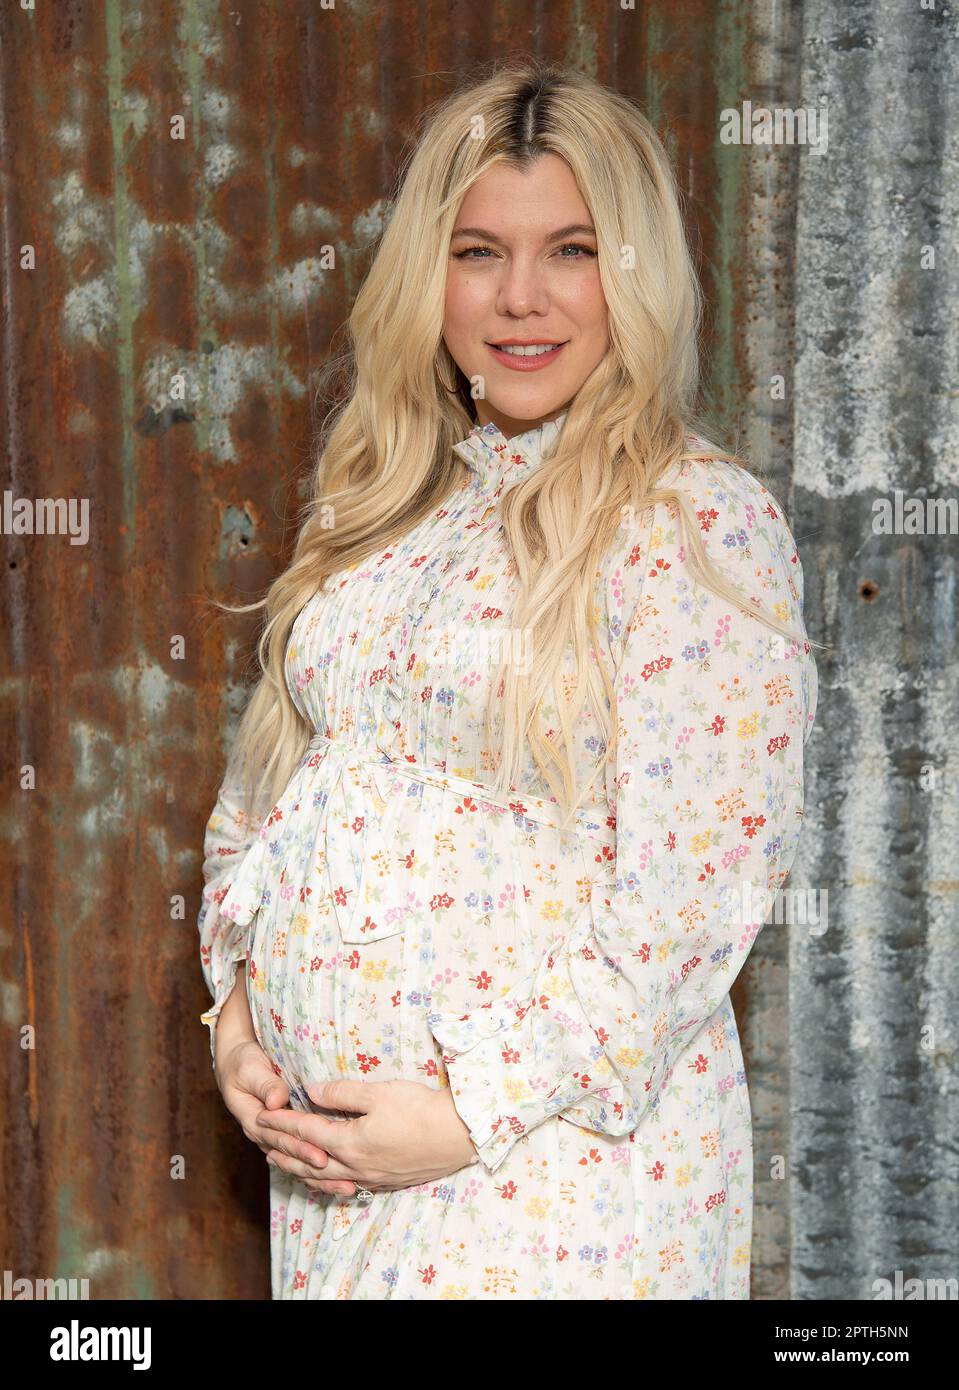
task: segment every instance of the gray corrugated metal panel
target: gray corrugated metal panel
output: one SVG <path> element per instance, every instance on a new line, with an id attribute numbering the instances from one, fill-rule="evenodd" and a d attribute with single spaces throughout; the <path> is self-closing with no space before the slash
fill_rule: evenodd
<path id="1" fill-rule="evenodd" d="M 730 213 L 724 240 L 739 247 L 741 269 L 740 318 L 744 323 L 735 360 L 740 410 L 727 413 L 727 424 L 744 456 L 767 483 L 794 523 L 792 477 L 793 258 L 798 170 L 796 152 L 776 146 L 730 146 L 724 157 L 740 163 L 745 193 Z M 780 1169 L 789 1151 L 789 1097 L 790 1071 L 788 927 L 770 923 L 757 940 L 739 992 L 733 992 L 741 1028 L 753 1119 L 754 1195 L 751 1296 L 754 1300 L 789 1298 L 790 1188 Z M 771 0 L 751 7 L 740 72 L 732 71 L 720 94 L 720 108 L 737 108 L 747 97 L 756 105 L 793 103 L 798 89 L 799 53 L 798 4 L 784 5 Z M 802 882 L 802 862 L 795 865 L 788 884 Z"/>
<path id="2" fill-rule="evenodd" d="M 807 534 L 807 604 L 813 635 L 836 645 L 830 657 L 820 656 L 821 714 L 810 748 L 806 835 L 797 872 L 829 891 L 829 929 L 822 937 L 792 935 L 790 992 L 792 1021 L 791 1292 L 797 1299 L 870 1299 L 876 1278 L 955 1278 L 959 1272 L 955 1026 L 957 821 L 956 536 L 873 535 L 872 502 L 900 487 L 908 495 L 954 492 L 957 470 L 954 215 L 955 211 L 957 19 L 953 11 L 857 0 L 842 8 L 811 0 L 804 8 L 801 91 L 807 106 L 828 98 L 829 153 L 800 157 L 796 285 L 795 463 L 801 532 Z M 920 771 L 926 762 L 940 770 L 936 787 L 924 790 Z M 935 247 L 936 270 L 922 269 L 922 247 Z M 921 1031 L 933 1029 L 928 1051 Z"/>

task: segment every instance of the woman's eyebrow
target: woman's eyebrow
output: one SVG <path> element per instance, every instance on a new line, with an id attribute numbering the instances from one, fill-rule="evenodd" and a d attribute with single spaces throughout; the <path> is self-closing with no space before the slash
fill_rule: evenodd
<path id="1" fill-rule="evenodd" d="M 587 224 L 571 224 L 549 234 L 546 238 L 547 242 L 567 238 L 574 235 L 596 235 L 594 227 Z M 452 234 L 452 238 L 468 236 L 501 244 L 499 238 L 489 230 L 475 227 L 456 228 Z"/>

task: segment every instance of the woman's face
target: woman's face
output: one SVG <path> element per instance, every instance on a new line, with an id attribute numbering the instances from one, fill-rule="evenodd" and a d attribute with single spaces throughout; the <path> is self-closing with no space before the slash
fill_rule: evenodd
<path id="1" fill-rule="evenodd" d="M 591 218 L 569 166 L 560 157 L 546 153 L 524 172 L 502 163 L 487 171 L 468 191 L 460 207 L 450 242 L 443 336 L 450 354 L 468 379 L 481 378 L 476 404 L 478 423 L 495 423 L 507 437 L 528 429 L 564 410 L 609 348 L 607 307 L 599 276 L 596 237 Z M 508 352 L 508 345 L 550 346 L 547 352 Z"/>

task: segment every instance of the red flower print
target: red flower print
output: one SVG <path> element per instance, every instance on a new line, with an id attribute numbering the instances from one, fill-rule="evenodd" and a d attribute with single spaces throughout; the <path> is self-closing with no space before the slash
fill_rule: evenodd
<path id="1" fill-rule="evenodd" d="M 648 577 L 654 578 L 663 573 L 671 567 L 670 563 L 660 557 L 656 560 L 655 565 L 648 573 Z"/>
<path id="2" fill-rule="evenodd" d="M 694 956 L 689 961 L 685 962 L 681 968 L 681 975 L 684 980 L 689 973 L 701 963 L 701 958 Z"/>
<path id="3" fill-rule="evenodd" d="M 646 664 L 640 673 L 643 680 L 647 682 L 654 675 L 668 670 L 672 664 L 672 657 L 662 656 Z"/>
<path id="4" fill-rule="evenodd" d="M 694 1060 L 689 1063 L 689 1068 L 699 1074 L 703 1074 L 708 1071 L 709 1067 L 708 1059 L 701 1053 Z"/>
<path id="5" fill-rule="evenodd" d="M 725 732 L 726 723 L 724 715 L 717 714 L 710 725 L 706 726 L 709 732 L 713 732 L 714 736 L 718 736 Z"/>
<path id="6" fill-rule="evenodd" d="M 517 1192 L 516 1184 L 511 1180 L 500 1186 L 496 1189 L 504 1200 L 513 1200 Z"/>
<path id="7" fill-rule="evenodd" d="M 422 1283 L 427 1285 L 432 1284 L 437 1276 L 437 1272 L 432 1265 L 418 1271 Z"/>
<path id="8" fill-rule="evenodd" d="M 754 838 L 759 828 L 765 825 L 765 817 L 761 815 L 756 817 L 746 816 L 742 817 L 742 824 L 744 829 L 744 833 L 747 838 Z"/>
<path id="9" fill-rule="evenodd" d="M 471 983 L 473 983 L 478 990 L 484 991 L 489 989 L 493 982 L 493 977 L 485 970 L 475 977 L 469 977 Z"/>
<path id="10" fill-rule="evenodd" d="M 718 512 L 713 508 L 704 508 L 696 512 L 697 517 L 700 522 L 701 530 L 707 534 L 710 530 L 713 522 L 718 519 Z"/>
<path id="11" fill-rule="evenodd" d="M 660 1161 L 656 1161 L 652 1168 L 647 1170 L 648 1175 L 655 1181 L 663 1181 L 666 1172 L 665 1165 Z"/>

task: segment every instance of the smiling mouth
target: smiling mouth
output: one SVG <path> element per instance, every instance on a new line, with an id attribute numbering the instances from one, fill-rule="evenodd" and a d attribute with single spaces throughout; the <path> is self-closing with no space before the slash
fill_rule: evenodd
<path id="1" fill-rule="evenodd" d="M 487 345 L 496 351 L 514 357 L 544 357 L 553 354 L 566 345 L 565 342 L 550 342 L 519 344 L 488 342 Z"/>

